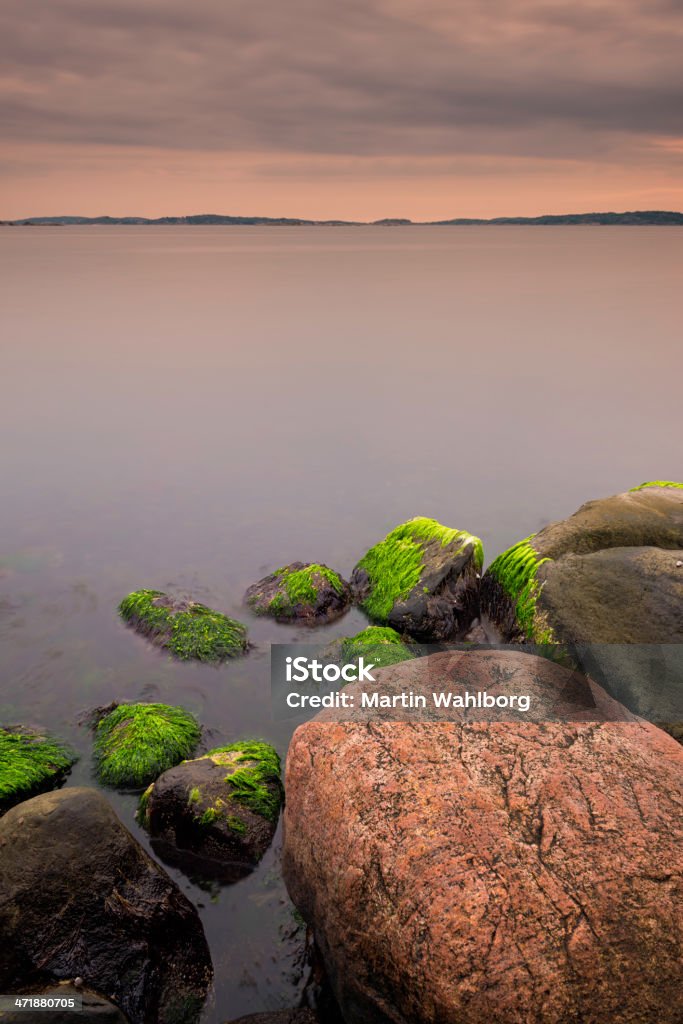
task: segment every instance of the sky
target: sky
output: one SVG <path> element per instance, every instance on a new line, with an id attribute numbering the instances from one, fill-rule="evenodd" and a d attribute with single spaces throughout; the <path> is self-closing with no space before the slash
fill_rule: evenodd
<path id="1" fill-rule="evenodd" d="M 299 0 L 1 0 L 0 19 L 0 218 L 46 215 L 145 215 L 205 213 L 359 219 L 519 215 L 606 210 L 683 208 L 683 0 Z"/>

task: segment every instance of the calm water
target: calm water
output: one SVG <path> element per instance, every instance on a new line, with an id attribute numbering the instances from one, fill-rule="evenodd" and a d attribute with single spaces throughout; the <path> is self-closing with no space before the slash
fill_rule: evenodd
<path id="1" fill-rule="evenodd" d="M 211 726 L 211 743 L 257 734 L 287 751 L 288 728 L 270 720 L 268 643 L 312 638 L 310 634 L 255 619 L 240 606 L 246 586 L 277 566 L 296 559 L 326 562 L 348 575 L 358 557 L 390 528 L 412 515 L 428 515 L 482 536 L 488 561 L 504 547 L 594 498 L 655 478 L 681 478 L 680 286 L 683 232 L 674 228 L 130 228 L 1 229 L 0 482 L 0 722 L 40 722 L 74 743 L 83 755 L 68 784 L 91 784 L 90 737 L 76 724 L 81 710 L 116 699 L 156 699 L 185 705 Z M 236 886 L 206 890 L 170 871 L 200 909 L 216 968 L 216 997 L 206 1023 L 295 1004 L 301 987 L 300 955 L 303 938 L 279 878 L 279 836 L 258 871 Z M 122 595 L 143 586 L 181 589 L 248 622 L 256 648 L 246 659 L 221 669 L 174 664 L 118 623 L 115 608 Z M 355 611 L 314 639 L 347 634 L 362 628 L 363 616 Z M 133 818 L 135 798 L 110 794 L 125 824 L 145 843 Z"/>

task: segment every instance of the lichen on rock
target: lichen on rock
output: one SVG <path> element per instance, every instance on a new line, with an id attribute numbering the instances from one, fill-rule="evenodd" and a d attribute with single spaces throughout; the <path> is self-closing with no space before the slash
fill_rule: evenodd
<path id="1" fill-rule="evenodd" d="M 247 630 L 243 624 L 198 602 L 173 598 L 160 591 L 145 589 L 130 593 L 119 605 L 119 612 L 123 620 L 139 632 L 180 660 L 196 659 L 204 662 L 215 663 L 243 654 L 248 649 Z"/>
<path id="2" fill-rule="evenodd" d="M 272 840 L 279 815 L 283 792 L 280 776 L 280 759 L 274 748 L 265 742 L 250 740 L 220 746 L 197 758 L 188 760 L 165 772 L 146 791 L 141 798 L 138 817 L 152 837 L 155 848 L 164 859 L 196 873 L 233 881 L 250 871 L 261 858 Z"/>
<path id="3" fill-rule="evenodd" d="M 18 727 L 0 728 L 0 814 L 9 807 L 42 791 L 59 785 L 77 760 L 77 755 L 66 745 L 35 729 Z"/>
<path id="4" fill-rule="evenodd" d="M 269 615 L 279 621 L 299 621 L 305 624 L 315 625 L 333 621 L 346 611 L 350 602 L 350 591 L 348 583 L 336 572 L 324 564 L 295 562 L 287 566 L 282 567 L 248 588 L 245 594 L 245 602 L 258 615 Z"/>
<path id="5" fill-rule="evenodd" d="M 182 708 L 156 703 L 116 704 L 94 718 L 94 751 L 96 770 L 99 780 L 106 785 L 129 788 L 139 788 L 154 780 L 164 771 L 192 755 L 200 739 L 201 729 L 194 716 Z"/>
<path id="6" fill-rule="evenodd" d="M 354 569 L 351 582 L 355 600 L 375 622 L 387 625 L 425 641 L 452 639 L 464 634 L 477 613 L 477 583 L 483 560 L 482 541 L 466 531 L 446 527 L 431 518 L 417 517 L 398 526 L 363 556 Z"/>

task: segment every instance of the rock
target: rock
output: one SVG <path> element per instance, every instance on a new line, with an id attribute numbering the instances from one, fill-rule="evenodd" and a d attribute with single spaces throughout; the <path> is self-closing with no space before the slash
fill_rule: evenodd
<path id="1" fill-rule="evenodd" d="M 351 583 L 354 598 L 374 621 L 384 624 L 424 642 L 462 638 L 478 612 L 478 575 L 482 567 L 483 553 L 481 541 L 467 532 L 447 528 L 432 519 L 417 517 L 397 527 L 365 554 L 353 571 Z"/>
<path id="2" fill-rule="evenodd" d="M 322 1024 L 319 1017 L 311 1009 L 305 1008 L 262 1013 L 245 1016 L 227 1023 L 229 1024 Z"/>
<path id="3" fill-rule="evenodd" d="M 180 660 L 196 659 L 204 662 L 217 663 L 244 653 L 248 649 L 247 630 L 243 624 L 200 603 L 189 600 L 173 598 L 159 591 L 143 589 L 128 595 L 119 605 L 119 613 L 124 621 L 138 632 Z"/>
<path id="4" fill-rule="evenodd" d="M 185 762 L 165 772 L 146 791 L 141 800 L 140 819 L 152 836 L 155 850 L 166 860 L 187 870 L 224 881 L 234 881 L 250 872 L 269 847 L 276 828 L 282 796 L 279 756 L 269 744 L 252 741 L 244 741 L 219 747 L 199 758 Z"/>
<path id="5" fill-rule="evenodd" d="M 201 729 L 195 718 L 182 708 L 153 703 L 111 705 L 94 718 L 94 753 L 96 772 L 100 781 L 106 785 L 128 788 L 142 788 L 164 771 L 192 755 L 200 739 Z"/>
<path id="6" fill-rule="evenodd" d="M 389 627 L 370 626 L 351 637 L 344 637 L 334 641 L 327 649 L 324 659 L 340 664 L 350 664 L 356 662 L 362 656 L 366 665 L 370 663 L 379 668 L 415 658 L 416 653 L 397 632 Z"/>
<path id="7" fill-rule="evenodd" d="M 88 989 L 65 982 L 58 985 L 46 987 L 22 994 L 48 998 L 68 999 L 73 997 L 82 999 L 82 1010 L 76 1011 L 68 1008 L 35 1011 L 35 1022 L 45 1020 L 46 1024 L 81 1024 L 129 1024 L 128 1019 L 117 1006 L 102 996 Z M 0 1014 L 1 1024 L 29 1024 L 31 1012 L 24 1009 Z"/>
<path id="8" fill-rule="evenodd" d="M 8 728 L 0 728 L 0 814 L 9 807 L 37 793 L 60 785 L 77 759 L 77 755 L 65 745 L 47 735 L 43 729 L 15 726 Z"/>
<path id="9" fill-rule="evenodd" d="M 291 897 L 313 930 L 346 1024 L 569 1024 L 680 1024 L 683 924 L 683 749 L 664 733 L 643 721 L 591 722 L 336 722 L 329 711 L 296 730 L 287 758 L 283 869 Z M 486 688 L 493 675 L 544 673 L 548 687 L 562 695 L 572 674 L 560 666 L 511 650 L 437 655 L 385 669 L 380 673 L 414 689 L 416 672 L 431 668 L 424 685 L 435 691 L 466 672 L 470 687 Z"/>
<path id="10" fill-rule="evenodd" d="M 481 585 L 481 608 L 483 616 L 506 641 L 559 642 L 601 644 L 631 644 L 678 643 L 683 642 L 683 576 L 677 563 L 683 554 L 683 487 L 658 481 L 606 499 L 589 502 L 566 520 L 549 525 L 499 556 L 484 574 Z"/>
<path id="11" fill-rule="evenodd" d="M 295 562 L 278 570 L 249 587 L 245 594 L 245 601 L 255 614 L 267 614 L 279 621 L 297 621 L 311 626 L 331 622 L 344 614 L 350 603 L 351 597 L 348 583 L 333 570 L 322 564 Z"/>
<path id="12" fill-rule="evenodd" d="M 0 949 L 0 991 L 15 992 L 79 976 L 86 986 L 113 999 L 133 1024 L 193 1024 L 198 1020 L 212 975 L 210 956 L 199 917 L 186 897 L 125 829 L 105 799 L 95 789 L 69 788 L 36 797 L 9 811 L 0 821 Z"/>

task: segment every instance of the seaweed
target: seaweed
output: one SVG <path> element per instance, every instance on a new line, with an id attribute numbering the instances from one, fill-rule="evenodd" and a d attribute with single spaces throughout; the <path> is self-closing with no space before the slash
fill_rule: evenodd
<path id="1" fill-rule="evenodd" d="M 287 566 L 275 571 L 274 575 L 280 577 L 284 585 L 287 596 L 292 605 L 300 604 L 309 605 L 315 604 L 320 586 L 320 579 L 325 580 L 339 594 L 343 593 L 344 585 L 340 576 L 328 567 L 316 563 L 312 563 L 299 570 L 290 570 Z"/>
<path id="2" fill-rule="evenodd" d="M 397 527 L 380 542 L 368 551 L 356 566 L 356 570 L 365 570 L 370 584 L 369 593 L 360 603 L 371 617 L 380 622 L 385 622 L 396 602 L 405 599 L 419 583 L 424 566 L 424 548 L 426 544 L 436 541 L 443 547 L 453 547 L 453 558 L 463 552 L 466 546 L 471 546 L 476 569 L 480 572 L 483 562 L 483 548 L 480 539 L 467 532 L 446 527 L 431 518 L 417 517 Z"/>
<path id="3" fill-rule="evenodd" d="M 136 788 L 147 785 L 164 771 L 191 756 L 200 738 L 201 729 L 193 715 L 181 708 L 155 703 L 120 704 L 103 716 L 96 725 L 94 745 L 95 764 L 98 778 L 106 785 Z"/>
<path id="4" fill-rule="evenodd" d="M 551 627 L 542 622 L 537 609 L 537 601 L 541 588 L 536 577 L 539 566 L 552 559 L 540 557 L 530 542 L 536 534 L 532 534 L 505 551 L 492 562 L 487 571 L 499 584 L 514 606 L 517 623 L 528 638 L 540 644 L 549 644 L 555 642 Z"/>
<path id="5" fill-rule="evenodd" d="M 252 740 L 233 743 L 216 748 L 204 755 L 211 758 L 217 763 L 240 766 L 225 776 L 225 780 L 230 786 L 230 799 L 243 804 L 255 813 L 272 822 L 276 821 L 279 814 L 282 797 L 282 786 L 280 778 L 280 759 L 274 748 L 265 742 Z M 237 757 L 231 756 L 237 753 Z"/>
<path id="6" fill-rule="evenodd" d="M 0 728 L 0 808 L 8 806 L 56 783 L 66 774 L 77 760 L 76 754 L 65 745 L 48 737 L 28 731 Z"/>
<path id="7" fill-rule="evenodd" d="M 397 632 L 390 627 L 374 626 L 369 626 L 354 636 L 343 638 L 341 645 L 342 660 L 346 663 L 353 662 L 361 656 L 365 657 L 377 667 L 383 667 L 407 660 L 414 659 L 415 655 Z"/>
<path id="8" fill-rule="evenodd" d="M 119 604 L 119 614 L 127 622 L 180 660 L 196 659 L 204 662 L 215 663 L 243 654 L 248 647 L 246 626 L 198 602 L 190 601 L 176 604 L 161 591 L 143 589 L 130 594 Z"/>
<path id="9" fill-rule="evenodd" d="M 637 492 L 644 489 L 653 487 L 668 488 L 683 489 L 683 483 L 679 482 L 669 481 L 657 480 L 643 483 L 630 489 L 629 493 Z"/>

